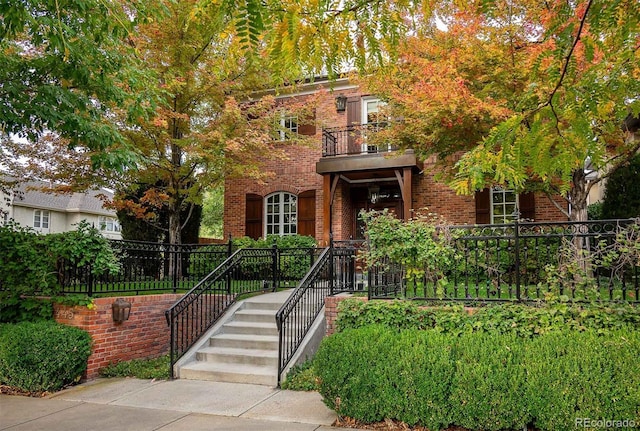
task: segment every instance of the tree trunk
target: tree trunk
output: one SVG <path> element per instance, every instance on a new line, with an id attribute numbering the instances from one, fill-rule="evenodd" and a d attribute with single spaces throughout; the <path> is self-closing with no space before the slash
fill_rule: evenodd
<path id="1" fill-rule="evenodd" d="M 589 187 L 583 167 L 573 171 L 572 187 L 568 194 L 569 202 L 571 206 L 570 215 L 570 220 L 576 222 L 585 222 L 588 220 L 587 207 L 587 200 L 589 192 Z M 584 277 L 592 277 L 592 271 L 590 244 L 587 236 L 588 232 L 588 226 L 580 224 L 574 226 L 574 237 L 573 242 L 574 254 L 573 258 L 579 263 L 580 274 L 574 274 L 574 281 L 577 283 L 582 281 Z"/>
<path id="2" fill-rule="evenodd" d="M 180 206 L 173 203 L 170 206 L 168 215 L 169 219 L 168 237 L 171 250 L 169 262 L 169 274 L 177 279 L 182 279 L 182 257 L 180 253 L 181 237 Z"/>

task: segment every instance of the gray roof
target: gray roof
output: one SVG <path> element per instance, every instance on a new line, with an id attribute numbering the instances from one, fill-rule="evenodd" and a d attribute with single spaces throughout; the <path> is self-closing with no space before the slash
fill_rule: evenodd
<path id="1" fill-rule="evenodd" d="M 89 190 L 83 193 L 78 192 L 70 193 L 55 193 L 49 183 L 38 181 L 30 181 L 19 183 L 15 189 L 17 192 L 12 204 L 17 206 L 50 210 L 71 213 L 83 213 L 115 216 L 115 211 L 104 208 L 104 203 L 100 196 L 104 196 L 109 202 L 113 197 L 113 193 L 106 189 L 94 190 Z M 47 189 L 53 190 L 47 193 Z"/>

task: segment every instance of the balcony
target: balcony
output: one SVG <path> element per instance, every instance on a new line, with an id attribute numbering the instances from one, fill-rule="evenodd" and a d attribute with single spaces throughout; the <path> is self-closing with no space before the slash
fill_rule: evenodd
<path id="1" fill-rule="evenodd" d="M 386 127 L 388 123 L 369 123 L 362 125 L 353 125 L 345 127 L 323 129 L 323 133 L 322 137 L 323 143 L 323 157 L 363 154 L 372 154 L 392 151 L 396 149 L 389 146 L 378 146 L 367 144 L 367 136 L 380 130 Z"/>
<path id="2" fill-rule="evenodd" d="M 364 125 L 355 125 L 344 127 L 323 129 L 322 140 L 322 157 L 316 164 L 316 172 L 320 174 L 333 173 L 339 173 L 343 174 L 370 171 L 390 170 L 392 177 L 395 169 L 409 167 L 422 169 L 412 150 L 406 150 L 400 154 L 396 152 L 397 148 L 390 145 L 374 145 L 367 142 L 367 137 L 386 127 L 388 123 L 369 123 Z"/>

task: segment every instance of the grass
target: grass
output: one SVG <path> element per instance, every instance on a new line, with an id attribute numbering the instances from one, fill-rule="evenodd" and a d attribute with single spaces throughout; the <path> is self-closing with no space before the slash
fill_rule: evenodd
<path id="1" fill-rule="evenodd" d="M 165 380 L 169 379 L 169 355 L 165 355 L 157 358 L 145 359 L 137 359 L 110 364 L 106 367 L 100 370 L 101 377 L 133 377 L 141 379 L 150 379 Z"/>

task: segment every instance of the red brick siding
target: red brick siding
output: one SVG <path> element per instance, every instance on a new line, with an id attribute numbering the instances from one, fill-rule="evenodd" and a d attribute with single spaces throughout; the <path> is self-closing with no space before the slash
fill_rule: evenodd
<path id="1" fill-rule="evenodd" d="M 157 357 L 168 352 L 169 346 L 169 332 L 164 313 L 181 295 L 170 294 L 125 297 L 132 305 L 129 320 L 119 324 L 114 323 L 112 317 L 112 303 L 118 298 L 94 298 L 95 309 L 76 306 L 54 305 L 54 313 L 56 321 L 85 330 L 90 334 L 93 340 L 93 349 L 88 361 L 88 367 L 84 378 L 91 379 L 98 377 L 99 370 L 110 363 L 133 359 Z"/>
<path id="2" fill-rule="evenodd" d="M 346 113 L 337 113 L 335 107 L 335 94 L 324 90 L 319 93 L 316 114 L 316 126 L 315 144 L 311 147 L 292 147 L 288 149 L 289 161 L 265 161 L 263 169 L 274 174 L 262 184 L 247 178 L 234 179 L 228 178 L 225 183 L 224 230 L 226 238 L 230 234 L 234 237 L 245 236 L 245 197 L 247 193 L 254 193 L 264 197 L 272 192 L 285 191 L 296 194 L 309 190 L 316 189 L 316 240 L 322 241 L 324 224 L 322 176 L 315 173 L 315 164 L 322 156 L 322 127 L 345 127 L 347 120 Z M 412 209 L 426 208 L 444 217 L 450 224 L 475 224 L 475 204 L 473 196 L 457 196 L 447 185 L 435 182 L 433 159 L 425 161 L 424 172 L 413 174 L 412 185 Z M 335 192 L 332 219 L 334 239 L 348 239 L 354 235 L 353 228 L 355 222 L 349 186 L 341 180 Z M 542 195 L 536 195 L 536 221 L 567 219 Z M 357 89 L 336 91 L 347 96 L 355 96 L 360 94 Z"/>

